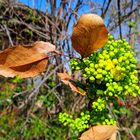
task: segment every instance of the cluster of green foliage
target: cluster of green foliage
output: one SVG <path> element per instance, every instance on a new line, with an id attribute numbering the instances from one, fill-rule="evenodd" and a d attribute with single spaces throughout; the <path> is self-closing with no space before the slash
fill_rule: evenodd
<path id="1" fill-rule="evenodd" d="M 68 113 L 62 113 L 64 114 L 60 113 L 59 118 L 59 119 L 64 125 L 65 126 L 69 124 L 70 124 L 70 127 L 74 130 L 78 130 L 80 132 L 89 127 L 88 122 L 90 119 L 90 117 L 89 112 L 84 113 L 82 112 L 80 117 L 75 119 L 75 120 L 71 117 L 73 116 L 66 114 Z"/>
<path id="2" fill-rule="evenodd" d="M 123 112 L 125 107 L 122 104 L 123 108 L 118 102 L 118 100 L 125 101 L 128 96 L 132 96 L 135 97 L 140 94 L 140 89 L 138 85 L 137 86 L 138 80 L 136 67 L 137 61 L 134 56 L 134 53 L 126 40 L 114 40 L 113 36 L 109 35 L 107 44 L 103 48 L 98 51 L 93 53 L 89 57 L 81 59 L 77 59 L 75 58 L 71 60 L 71 66 L 74 71 L 81 71 L 81 76 L 85 79 L 82 83 L 84 86 L 83 90 L 87 91 L 87 97 L 88 103 L 84 110 L 80 113 L 82 114 L 80 118 L 73 119 L 73 117 L 66 113 L 60 113 L 59 118 L 60 122 L 63 122 L 64 126 L 68 125 L 72 132 L 77 131 L 77 137 L 79 132 L 80 132 L 92 125 L 97 124 L 117 125 L 117 121 L 116 114 L 122 109 L 121 113 Z M 84 112 L 88 111 L 88 115 Z"/>

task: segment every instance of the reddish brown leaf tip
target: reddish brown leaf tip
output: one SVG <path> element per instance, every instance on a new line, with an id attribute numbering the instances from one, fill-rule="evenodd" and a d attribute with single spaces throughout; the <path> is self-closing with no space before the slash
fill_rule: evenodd
<path id="1" fill-rule="evenodd" d="M 57 73 L 58 76 L 63 83 L 70 86 L 71 90 L 76 92 L 82 95 L 86 95 L 86 92 L 81 92 L 77 86 L 75 85 L 74 84 L 75 81 L 74 80 L 71 76 L 66 73 Z M 72 83 L 72 81 L 73 81 L 73 82 Z"/>

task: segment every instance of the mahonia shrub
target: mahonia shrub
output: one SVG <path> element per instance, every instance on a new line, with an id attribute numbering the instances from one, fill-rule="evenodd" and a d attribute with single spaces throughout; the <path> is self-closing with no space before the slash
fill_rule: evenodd
<path id="1" fill-rule="evenodd" d="M 78 136 L 78 133 L 83 131 L 92 125 L 96 124 L 109 125 L 117 125 L 117 119 L 115 113 L 121 106 L 123 106 L 125 101 L 128 96 L 132 96 L 135 97 L 140 94 L 140 89 L 138 85 L 137 86 L 138 80 L 137 71 L 136 69 L 137 61 L 135 58 L 134 53 L 129 44 L 125 39 L 119 40 L 114 40 L 113 36 L 109 35 L 107 44 L 102 48 L 92 54 L 88 57 L 81 59 L 75 58 L 71 60 L 70 64 L 73 71 L 81 71 L 81 75 L 85 80 L 84 86 L 83 90 L 87 92 L 87 98 L 89 103 L 81 113 L 80 117 L 75 119 L 70 115 L 66 113 L 60 113 L 59 118 L 60 122 L 62 122 L 64 126 L 69 126 L 72 133 Z"/>

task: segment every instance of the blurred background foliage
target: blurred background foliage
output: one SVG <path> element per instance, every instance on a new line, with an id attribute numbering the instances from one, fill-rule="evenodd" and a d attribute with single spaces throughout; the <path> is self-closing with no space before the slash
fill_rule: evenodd
<path id="1" fill-rule="evenodd" d="M 80 73 L 72 72 L 69 66 L 69 60 L 74 57 L 78 57 L 78 55 L 71 46 L 71 41 L 70 39 L 73 25 L 83 13 L 96 13 L 103 18 L 110 33 L 117 39 L 124 38 L 128 41 L 135 52 L 136 58 L 140 61 L 140 32 L 139 34 L 140 26 L 140 0 L 101 0 L 97 1 L 87 0 L 55 0 L 46 0 L 42 5 L 44 10 L 43 10 L 35 4 L 37 3 L 41 4 L 41 1 L 32 0 L 33 5 L 31 7 L 15 0 L 0 0 L 0 51 L 20 43 L 25 45 L 30 44 L 38 40 L 48 41 L 57 46 L 57 50 L 63 52 L 66 56 L 57 56 L 53 58 L 50 58 L 51 63 L 46 72 L 34 78 L 22 79 L 18 77 L 14 78 L 8 78 L 0 77 L 0 140 L 12 140 L 16 139 L 25 140 L 34 139 L 39 140 L 43 139 L 54 140 L 70 140 L 70 131 L 58 121 L 58 116 L 59 112 L 64 111 L 76 117 L 79 115 L 80 111 L 86 103 L 86 97 L 80 95 L 71 91 L 70 88 L 62 84 L 58 79 L 56 75 L 57 72 L 65 72 L 72 73 L 75 78 L 80 79 L 79 74 Z M 122 124 L 121 133 L 122 140 L 140 139 L 140 97 L 135 98 L 127 98 L 128 105 L 128 109 L 122 107 L 118 113 L 119 119 L 118 121 Z M 140 72 L 140 63 L 137 66 L 138 71 Z M 26 3 L 31 2 L 31 0 L 27 0 Z"/>

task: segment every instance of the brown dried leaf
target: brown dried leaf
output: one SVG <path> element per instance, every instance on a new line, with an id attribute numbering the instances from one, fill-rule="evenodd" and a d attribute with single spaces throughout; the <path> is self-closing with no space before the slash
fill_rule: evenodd
<path id="1" fill-rule="evenodd" d="M 0 65 L 0 75 L 4 76 L 5 77 L 11 77 L 20 76 L 22 78 L 33 77 L 37 75 L 45 70 L 48 63 L 48 60 L 46 59 L 39 61 L 25 65 L 21 66 L 14 67 L 10 68 L 3 65 Z"/>
<path id="2" fill-rule="evenodd" d="M 89 129 L 83 133 L 79 139 L 80 140 L 116 140 L 116 135 L 118 128 L 119 127 L 107 125 L 100 125 L 98 126 L 94 126 Z"/>
<path id="3" fill-rule="evenodd" d="M 74 84 L 75 82 L 71 76 L 66 73 L 57 73 L 58 76 L 63 83 L 70 86 L 71 90 L 76 92 L 82 95 L 85 95 L 87 93 L 85 92 L 80 91 L 79 87 Z"/>
<path id="4" fill-rule="evenodd" d="M 29 47 L 21 46 L 21 45 L 11 48 L 9 48 L 0 53 L 0 75 L 7 77 L 10 77 L 19 76 L 22 78 L 33 77 L 40 73 L 44 71 L 48 63 L 48 53 L 51 52 L 55 51 L 55 46 L 47 42 L 39 41 L 32 44 L 34 45 Z"/>
<path id="5" fill-rule="evenodd" d="M 36 52 L 37 51 L 39 53 L 47 55 L 47 54 L 51 52 L 55 52 L 56 51 L 56 47 L 52 44 L 48 42 L 38 41 L 37 40 L 34 44 L 33 50 L 34 48 Z"/>
<path id="6" fill-rule="evenodd" d="M 79 18 L 78 22 L 74 27 L 72 35 L 72 45 L 76 51 L 82 55 L 82 57 L 86 57 L 93 53 L 95 51 L 99 48 L 102 48 L 104 46 L 108 39 L 108 31 L 106 27 L 105 26 L 103 19 L 99 16 L 95 14 L 84 14 Z"/>
<path id="7" fill-rule="evenodd" d="M 15 74 L 14 71 L 8 67 L 4 66 L 5 65 L 0 65 L 0 75 L 1 75 L 5 77 L 12 77 L 16 76 L 16 72 Z"/>

